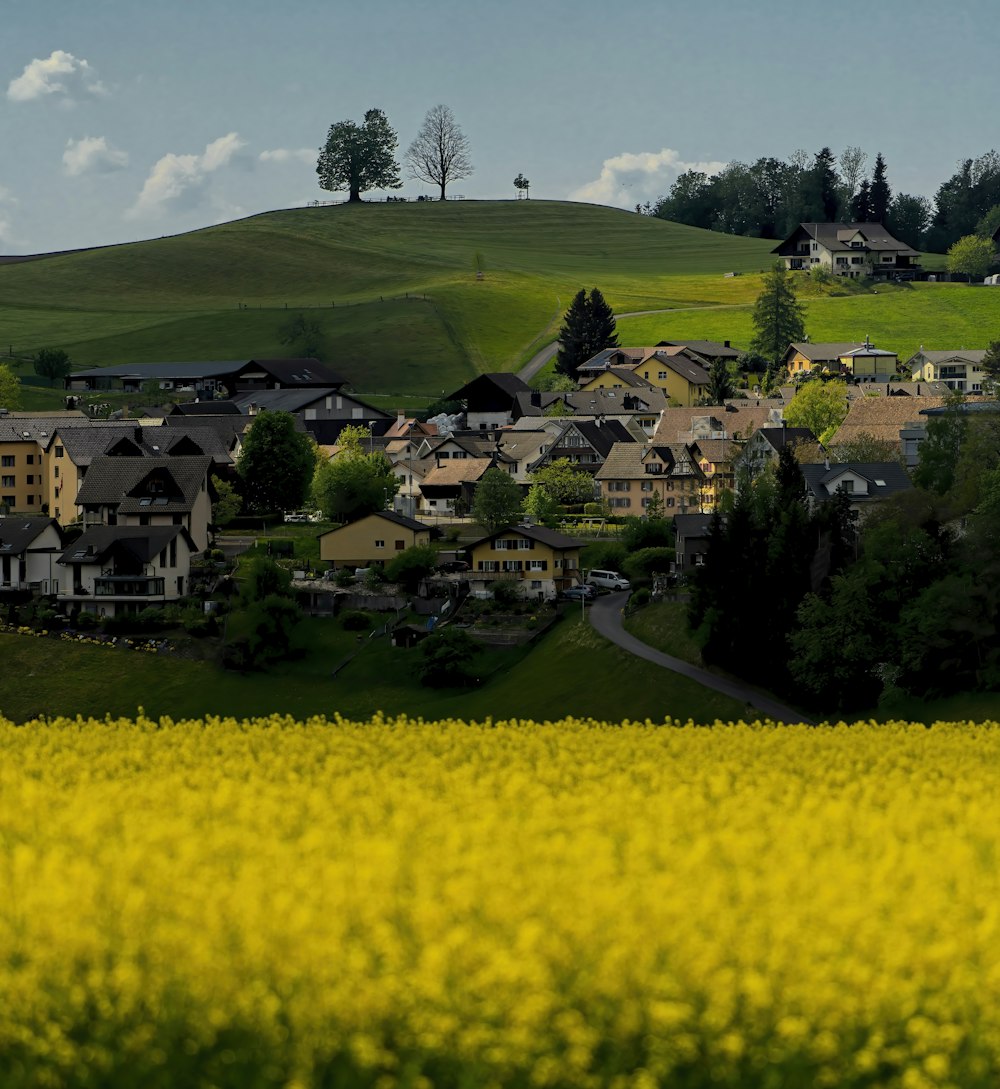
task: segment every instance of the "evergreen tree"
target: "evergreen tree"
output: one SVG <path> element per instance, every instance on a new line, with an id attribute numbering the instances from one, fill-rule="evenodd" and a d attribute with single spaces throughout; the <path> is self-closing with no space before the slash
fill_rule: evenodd
<path id="1" fill-rule="evenodd" d="M 853 221 L 858 222 L 871 222 L 870 186 L 867 179 L 863 179 L 851 203 L 850 213 Z"/>
<path id="2" fill-rule="evenodd" d="M 583 288 L 577 293 L 566 313 L 559 337 L 560 347 L 556 362 L 556 371 L 576 381 L 579 367 L 603 349 L 618 346 L 614 313 L 600 291 L 595 286 L 588 297 Z"/>
<path id="3" fill-rule="evenodd" d="M 709 383 L 703 404 L 710 405 L 722 405 L 728 399 L 735 395 L 735 382 L 728 362 L 721 358 L 717 358 L 712 361 L 708 371 Z"/>
<path id="4" fill-rule="evenodd" d="M 824 147 L 815 155 L 813 165 L 805 180 L 807 213 L 806 220 L 831 222 L 836 221 L 839 204 L 839 177 L 836 170 L 836 159 L 829 147 Z"/>
<path id="5" fill-rule="evenodd" d="M 777 262 L 771 271 L 765 275 L 763 288 L 754 306 L 752 317 L 755 332 L 750 348 L 765 357 L 777 368 L 791 342 L 804 339 L 805 333 L 803 310 L 796 297 L 788 271 L 783 262 Z"/>
<path id="6" fill-rule="evenodd" d="M 870 205 L 871 221 L 886 224 L 888 221 L 892 197 L 892 191 L 886 179 L 886 165 L 881 153 L 877 153 L 870 190 Z"/>
<path id="7" fill-rule="evenodd" d="M 988 345 L 981 364 L 981 369 L 988 381 L 990 392 L 995 392 L 1000 382 L 1000 340 L 992 340 Z"/>

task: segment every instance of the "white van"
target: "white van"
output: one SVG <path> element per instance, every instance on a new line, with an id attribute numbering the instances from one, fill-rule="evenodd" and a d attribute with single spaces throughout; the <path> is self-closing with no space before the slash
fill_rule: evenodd
<path id="1" fill-rule="evenodd" d="M 599 590 L 616 591 L 626 591 L 631 589 L 630 581 L 616 571 L 606 570 L 592 570 L 585 581 Z"/>

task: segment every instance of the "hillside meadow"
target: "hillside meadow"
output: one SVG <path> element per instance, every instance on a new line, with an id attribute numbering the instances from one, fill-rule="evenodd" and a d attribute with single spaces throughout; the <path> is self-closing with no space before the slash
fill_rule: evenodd
<path id="1" fill-rule="evenodd" d="M 557 722 L 272 717 L 59 719 L 0 725 L 0 1074 L 4 1089 L 164 1089 L 183 1085 L 225 1089 L 655 1089 L 773 1089 L 814 1085 L 838 1089 L 993 1089 L 1000 1066 L 1000 729 L 996 723 L 809 728 L 739 723 L 704 729 L 567 719 Z"/>

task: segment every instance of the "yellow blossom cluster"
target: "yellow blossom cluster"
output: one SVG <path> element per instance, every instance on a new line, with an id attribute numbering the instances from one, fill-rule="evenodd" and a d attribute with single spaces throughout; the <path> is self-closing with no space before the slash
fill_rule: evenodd
<path id="1" fill-rule="evenodd" d="M 372 720 L 150 721 L 60 719 L 16 725 L 0 719 L 0 1085 L 7 1089 L 167 1086 L 388 1089 L 755 1087 L 994 1087 L 1000 1073 L 1000 726 L 970 724 L 779 727 L 768 724 L 688 725 Z"/>

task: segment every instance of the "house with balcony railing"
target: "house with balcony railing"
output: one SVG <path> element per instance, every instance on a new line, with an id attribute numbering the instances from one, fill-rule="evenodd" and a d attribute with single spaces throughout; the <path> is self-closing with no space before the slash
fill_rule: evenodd
<path id="1" fill-rule="evenodd" d="M 16 515 L 0 518 L 0 604 L 20 604 L 30 599 L 33 594 L 47 594 L 53 591 L 59 572 L 53 567 L 63 548 L 63 536 L 55 519 L 43 516 Z"/>
<path id="2" fill-rule="evenodd" d="M 835 275 L 854 279 L 870 277 L 874 278 L 913 279 L 921 270 L 919 252 L 893 236 L 881 223 L 865 222 L 802 222 L 792 234 L 771 251 L 783 261 L 789 270 L 800 271 L 822 268 Z"/>

